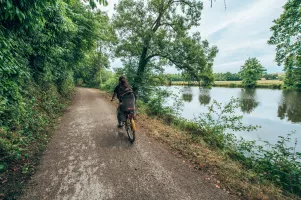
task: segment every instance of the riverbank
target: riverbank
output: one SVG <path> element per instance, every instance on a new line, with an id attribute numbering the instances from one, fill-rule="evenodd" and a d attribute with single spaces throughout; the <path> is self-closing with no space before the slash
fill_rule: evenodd
<path id="1" fill-rule="evenodd" d="M 257 88 L 266 88 L 281 89 L 282 85 L 283 85 L 283 81 L 275 80 L 259 80 L 261 81 L 257 81 Z M 215 81 L 213 86 L 216 87 L 242 87 L 241 81 Z M 189 85 L 194 86 L 198 86 L 198 82 L 189 82 L 175 81 L 170 83 L 172 84 L 170 85 L 176 85 L 187 86 Z"/>
<path id="2" fill-rule="evenodd" d="M 209 144 L 213 140 L 206 134 L 210 133 L 201 132 L 201 128 L 197 124 L 181 119 L 175 119 L 169 116 L 162 116 L 160 117 L 148 114 L 148 106 L 140 102 L 138 104 L 138 112 L 137 121 L 138 127 L 148 130 L 148 134 L 158 140 L 166 144 L 177 153 L 186 158 L 186 162 L 188 162 L 196 168 L 206 174 L 207 180 L 215 183 L 217 187 L 237 196 L 241 199 L 298 199 L 298 197 L 289 194 L 273 184 L 272 181 L 268 181 L 260 177 L 260 173 L 256 173 L 251 170 L 249 171 L 247 166 L 240 160 L 239 155 L 229 151 L 229 149 L 221 150 Z M 110 94 L 109 93 L 107 97 L 108 102 L 110 98 Z M 270 171 L 262 172 L 268 174 Z"/>

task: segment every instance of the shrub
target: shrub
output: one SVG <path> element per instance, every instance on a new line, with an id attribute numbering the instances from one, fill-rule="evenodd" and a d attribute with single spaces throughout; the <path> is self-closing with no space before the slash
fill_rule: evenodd
<path id="1" fill-rule="evenodd" d="M 148 114 L 159 117 L 169 123 L 172 118 L 172 124 L 185 131 L 191 134 L 192 138 L 197 142 L 201 136 L 210 148 L 214 148 L 233 160 L 240 162 L 251 175 L 244 178 L 250 182 L 263 183 L 267 181 L 274 184 L 284 191 L 301 196 L 301 153 L 296 152 L 297 140 L 294 147 L 287 147 L 287 143 L 291 141 L 292 132 L 285 137 L 280 136 L 278 141 L 275 145 L 264 141 L 264 145 L 259 145 L 257 141 L 247 141 L 242 138 L 238 138 L 232 133 L 236 131 L 251 131 L 256 130 L 260 126 L 249 125 L 247 126 L 242 123 L 242 116 L 238 116 L 234 114 L 239 105 L 239 99 L 232 98 L 229 102 L 224 105 L 215 101 L 208 107 L 210 111 L 199 116 L 192 121 L 177 117 L 179 113 L 175 113 L 171 107 L 163 106 L 165 98 L 170 95 L 165 91 L 157 91 L 147 104 L 141 103 Z M 141 107 L 139 102 L 139 108 Z"/>

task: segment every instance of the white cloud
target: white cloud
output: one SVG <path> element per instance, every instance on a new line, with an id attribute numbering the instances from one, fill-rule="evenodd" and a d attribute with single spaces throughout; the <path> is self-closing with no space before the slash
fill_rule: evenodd
<path id="1" fill-rule="evenodd" d="M 215 65 L 215 70 L 216 68 L 215 72 L 228 72 L 228 71 L 232 73 L 237 73 L 239 70 L 240 66 L 242 66 L 244 64 L 245 60 L 237 60 L 239 61 L 235 61 L 221 64 Z M 238 66 L 238 71 L 237 69 Z"/>
<path id="2" fill-rule="evenodd" d="M 243 60 L 240 60 L 229 62 L 218 64 L 214 66 L 215 68 L 215 72 L 226 72 L 228 71 L 232 73 L 237 73 L 240 69 L 241 66 L 244 65 L 246 59 L 241 59 Z M 257 57 L 261 64 L 267 69 L 268 73 L 281 72 L 283 67 L 275 65 L 274 58 L 274 54 L 269 54 L 271 55 L 265 55 Z"/>
<path id="3" fill-rule="evenodd" d="M 256 24 L 260 20 L 267 18 L 273 13 L 280 8 L 287 0 L 257 0 L 250 3 L 246 3 L 240 6 L 240 9 L 232 12 L 223 8 L 218 7 L 208 8 L 208 2 L 204 1 L 205 8 L 203 12 L 203 17 L 201 29 L 205 37 L 215 33 L 223 29 L 235 24 L 242 25 L 255 22 Z M 227 7 L 232 6 L 242 0 L 232 0 L 228 3 L 233 3 Z M 212 12 L 213 9 L 218 9 L 213 12 Z"/>
<path id="4" fill-rule="evenodd" d="M 240 67 L 248 57 L 252 57 L 263 58 L 262 64 L 271 72 L 281 71 L 282 68 L 277 66 L 277 65 L 274 61 L 275 51 L 274 47 L 267 44 L 267 41 L 272 34 L 269 29 L 273 24 L 273 19 L 278 18 L 282 12 L 282 6 L 285 4 L 286 0 L 256 0 L 251 2 L 244 0 L 228 0 L 228 10 L 225 11 L 222 6 L 216 6 L 218 2 L 213 6 L 217 7 L 210 8 L 207 1 L 204 2 L 204 8 L 202 23 L 198 30 L 208 39 L 211 44 L 219 46 L 219 53 L 215 60 L 214 71 L 224 72 L 229 71 L 235 72 L 239 71 Z"/>
<path id="5" fill-rule="evenodd" d="M 257 39 L 259 40 L 254 39 L 252 40 L 243 41 L 242 43 L 238 43 L 230 46 L 227 45 L 223 50 L 225 52 L 234 52 L 238 50 L 247 48 L 251 47 L 255 49 L 261 49 L 262 47 L 261 45 L 266 43 L 267 40 L 265 39 Z M 225 42 L 227 42 L 226 40 Z M 222 44 L 222 41 L 221 42 Z"/>

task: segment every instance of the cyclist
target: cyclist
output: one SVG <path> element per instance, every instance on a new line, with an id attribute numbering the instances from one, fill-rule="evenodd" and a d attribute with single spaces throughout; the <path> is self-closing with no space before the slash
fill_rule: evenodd
<path id="1" fill-rule="evenodd" d="M 117 97 L 119 101 L 119 105 L 117 110 L 117 114 L 118 126 L 120 129 L 122 126 L 122 121 L 125 121 L 125 117 L 123 112 L 121 111 L 120 106 L 122 102 L 122 101 L 121 97 L 125 94 L 129 92 L 132 92 L 133 94 L 133 90 L 126 79 L 125 76 L 120 76 L 119 79 L 119 84 L 115 87 L 114 92 L 112 96 L 111 102 L 112 101 L 113 101 L 117 94 Z"/>

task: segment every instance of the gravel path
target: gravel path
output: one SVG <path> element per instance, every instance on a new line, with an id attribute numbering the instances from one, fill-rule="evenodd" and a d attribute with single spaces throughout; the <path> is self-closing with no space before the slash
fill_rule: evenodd
<path id="1" fill-rule="evenodd" d="M 198 171 L 188 166 L 185 161 L 171 153 L 164 145 L 150 138 L 138 127 L 137 137 L 135 142 L 132 146 L 127 138 L 125 131 L 116 127 L 116 108 L 107 102 L 102 94 L 95 89 L 78 88 L 72 104 L 62 119 L 42 158 L 40 165 L 25 190 L 22 200 L 37 200 L 41 199 L 58 200 L 100 200 L 104 199 L 159 200 L 167 199 L 174 200 L 194 200 L 199 199 L 226 200 L 232 198 L 226 192 L 205 181 L 204 176 Z"/>

